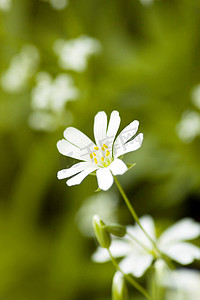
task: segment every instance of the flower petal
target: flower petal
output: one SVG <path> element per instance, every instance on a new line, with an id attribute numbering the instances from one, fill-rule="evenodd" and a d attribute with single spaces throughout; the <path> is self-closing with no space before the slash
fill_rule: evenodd
<path id="1" fill-rule="evenodd" d="M 110 168 L 100 168 L 102 169 L 98 169 L 96 173 L 97 177 L 98 184 L 99 188 L 105 191 L 109 189 L 112 186 L 113 182 L 113 177 L 109 169 Z"/>
<path id="2" fill-rule="evenodd" d="M 66 169 L 64 169 L 58 172 L 57 175 L 58 179 L 62 179 L 67 178 L 76 174 L 92 167 L 94 167 L 94 164 L 86 162 L 82 162 L 78 163 L 74 165 L 70 168 Z"/>
<path id="3" fill-rule="evenodd" d="M 125 256 L 131 253 L 132 249 L 129 243 L 125 241 L 121 240 L 114 240 L 114 238 L 111 244 L 110 249 L 110 250 L 113 257 L 117 258 Z M 93 253 L 92 258 L 93 261 L 101 263 L 108 261 L 111 259 L 107 249 L 100 247 L 98 247 L 96 251 Z"/>
<path id="4" fill-rule="evenodd" d="M 122 130 L 116 139 L 114 145 L 114 147 L 119 148 L 128 142 L 136 133 L 138 129 L 139 124 L 140 123 L 136 120 L 132 122 Z"/>
<path id="5" fill-rule="evenodd" d="M 159 240 L 159 244 L 162 245 L 176 241 L 180 241 L 189 240 L 196 238 L 200 235 L 200 224 L 194 221 L 193 219 L 189 218 L 185 218 L 177 222 L 166 230 L 164 232 L 160 237 Z"/>
<path id="6" fill-rule="evenodd" d="M 114 159 L 114 161 L 110 164 L 109 168 L 114 176 L 117 175 L 121 175 L 125 173 L 128 169 L 126 165 L 122 160 L 118 159 Z"/>
<path id="7" fill-rule="evenodd" d="M 84 179 L 86 177 L 92 172 L 98 168 L 95 165 L 92 169 L 92 167 L 87 169 L 83 171 L 77 175 L 76 175 L 70 179 L 66 182 L 68 186 L 71 186 L 80 184 Z"/>
<path id="8" fill-rule="evenodd" d="M 90 161 L 90 158 L 87 152 L 86 154 L 85 152 L 85 156 L 84 154 L 79 148 L 71 144 L 71 143 L 64 139 L 63 139 L 59 141 L 58 140 L 57 147 L 59 152 L 63 155 L 77 159 L 86 161 Z"/>
<path id="9" fill-rule="evenodd" d="M 131 274 L 136 277 L 141 277 L 147 269 L 151 264 L 153 260 L 153 255 L 149 254 L 140 255 L 134 254 L 133 255 L 129 255 L 120 262 L 119 265 L 123 272 L 127 274 Z"/>
<path id="10" fill-rule="evenodd" d="M 140 148 L 142 144 L 143 140 L 143 135 L 144 134 L 140 133 L 133 139 L 125 144 L 122 144 L 119 139 L 116 144 L 116 141 L 114 144 L 113 154 L 114 152 L 114 157 L 116 158 L 126 153 L 134 151 Z"/>
<path id="11" fill-rule="evenodd" d="M 100 112 L 96 114 L 94 121 L 94 135 L 96 143 L 99 148 L 101 148 L 105 142 L 105 141 L 107 137 L 107 133 L 106 135 L 107 129 L 107 116 L 105 112 L 104 111 L 100 111 Z"/>
<path id="12" fill-rule="evenodd" d="M 116 135 L 119 128 L 120 123 L 121 119 L 120 120 L 119 112 L 117 111 L 113 111 L 111 114 L 109 123 L 107 131 L 107 136 L 109 140 L 109 146 L 107 147 L 111 148 Z"/>
<path id="13" fill-rule="evenodd" d="M 152 244 L 151 242 L 146 236 L 137 223 L 136 225 L 127 227 L 127 231 L 143 245 L 148 249 L 151 250 L 152 248 Z M 156 239 L 155 226 L 154 221 L 152 217 L 148 215 L 145 215 L 139 219 L 142 226 L 151 238 L 155 241 Z"/>
<path id="14" fill-rule="evenodd" d="M 189 243 L 183 242 L 184 243 L 180 243 L 168 246 L 168 248 L 164 247 L 160 247 L 160 250 L 174 260 L 184 265 L 192 263 L 195 259 L 200 259 L 200 248 L 196 246 Z"/>
<path id="15" fill-rule="evenodd" d="M 64 137 L 72 144 L 76 146 L 82 150 L 83 152 L 83 153 L 88 151 L 90 154 L 90 150 L 94 148 L 95 145 L 87 136 L 77 129 L 73 127 L 68 127 L 64 132 Z"/>

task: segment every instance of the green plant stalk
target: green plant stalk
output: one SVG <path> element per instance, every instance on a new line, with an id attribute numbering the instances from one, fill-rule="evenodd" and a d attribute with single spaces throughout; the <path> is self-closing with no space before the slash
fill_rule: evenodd
<path id="1" fill-rule="evenodd" d="M 127 206 L 130 212 L 134 219 L 137 223 L 143 232 L 146 236 L 151 242 L 156 250 L 158 251 L 157 247 L 155 243 L 145 230 L 142 226 L 137 215 L 128 198 L 125 193 L 116 176 L 114 176 L 114 179 L 117 186 Z"/>
<path id="2" fill-rule="evenodd" d="M 118 265 L 116 261 L 112 255 L 110 251 L 110 249 L 108 249 L 109 254 L 111 258 L 111 260 L 116 269 L 123 274 L 124 278 L 135 288 L 149 300 L 153 300 L 152 298 L 142 286 L 138 283 L 129 275 L 124 273 Z"/>

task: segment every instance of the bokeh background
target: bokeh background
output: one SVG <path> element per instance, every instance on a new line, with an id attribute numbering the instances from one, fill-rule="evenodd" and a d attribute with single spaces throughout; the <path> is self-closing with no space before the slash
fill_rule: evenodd
<path id="1" fill-rule="evenodd" d="M 114 220 L 126 225 L 132 223 L 132 219 L 115 186 L 108 192 L 95 193 L 97 185 L 95 176 L 89 176 L 78 186 L 68 188 L 64 181 L 57 180 L 56 174 L 58 170 L 71 166 L 75 161 L 62 156 L 56 149 L 56 142 L 62 138 L 63 130 L 68 126 L 75 126 L 93 139 L 93 118 L 98 111 L 103 110 L 109 115 L 115 108 L 121 115 L 121 129 L 136 118 L 140 121 L 139 132 L 144 132 L 144 143 L 140 150 L 126 155 L 125 160 L 128 163 L 136 162 L 136 166 L 119 179 L 139 215 L 150 214 L 155 218 L 158 234 L 169 225 L 181 218 L 188 216 L 200 222 L 200 161 L 199 157 L 200 141 L 200 47 L 200 2 L 196 0 L 126 0 L 89 0 L 85 1 L 81 0 L 0 0 L 0 72 L 1 82 L 0 101 L 1 171 L 0 183 L 1 187 L 0 206 L 0 300 L 78 300 L 82 299 L 95 300 L 110 300 L 110 290 L 114 269 L 111 263 L 96 264 L 91 261 L 91 256 L 96 248 L 97 244 L 91 233 L 90 222 L 92 214 L 97 213 L 103 218 L 109 221 Z M 198 263 L 194 263 L 190 268 L 199 268 Z M 145 277 L 140 280 L 141 284 L 146 282 Z M 142 299 L 137 293 L 137 299 Z"/>

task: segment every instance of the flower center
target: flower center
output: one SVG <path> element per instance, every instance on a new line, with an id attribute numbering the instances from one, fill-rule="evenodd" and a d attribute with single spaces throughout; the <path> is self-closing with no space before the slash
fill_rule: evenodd
<path id="1" fill-rule="evenodd" d="M 90 154 L 90 158 L 92 161 L 92 162 L 96 164 L 100 167 L 108 167 L 112 161 L 112 155 L 108 149 L 108 146 L 105 144 L 103 144 L 100 150 L 99 147 L 95 146 L 94 149 L 96 151 L 91 152 Z"/>

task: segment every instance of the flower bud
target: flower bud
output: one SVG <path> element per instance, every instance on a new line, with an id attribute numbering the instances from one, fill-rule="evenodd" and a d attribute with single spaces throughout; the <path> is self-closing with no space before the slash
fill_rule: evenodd
<path id="1" fill-rule="evenodd" d="M 110 225 L 105 225 L 105 227 L 104 227 L 108 233 L 109 233 L 115 236 L 119 237 L 123 237 L 126 233 L 126 227 L 118 224 L 108 224 Z"/>
<path id="2" fill-rule="evenodd" d="M 106 230 L 105 227 L 105 223 L 100 219 L 98 215 L 94 215 L 92 221 L 93 229 L 98 242 L 101 247 L 109 249 L 108 248 L 110 247 L 111 243 L 111 238 L 109 234 Z"/>
<path id="3" fill-rule="evenodd" d="M 114 276 L 113 278 L 112 289 L 112 300 L 127 300 L 129 299 L 128 292 L 126 285 L 125 280 L 122 274 L 118 271 L 117 271 Z"/>

